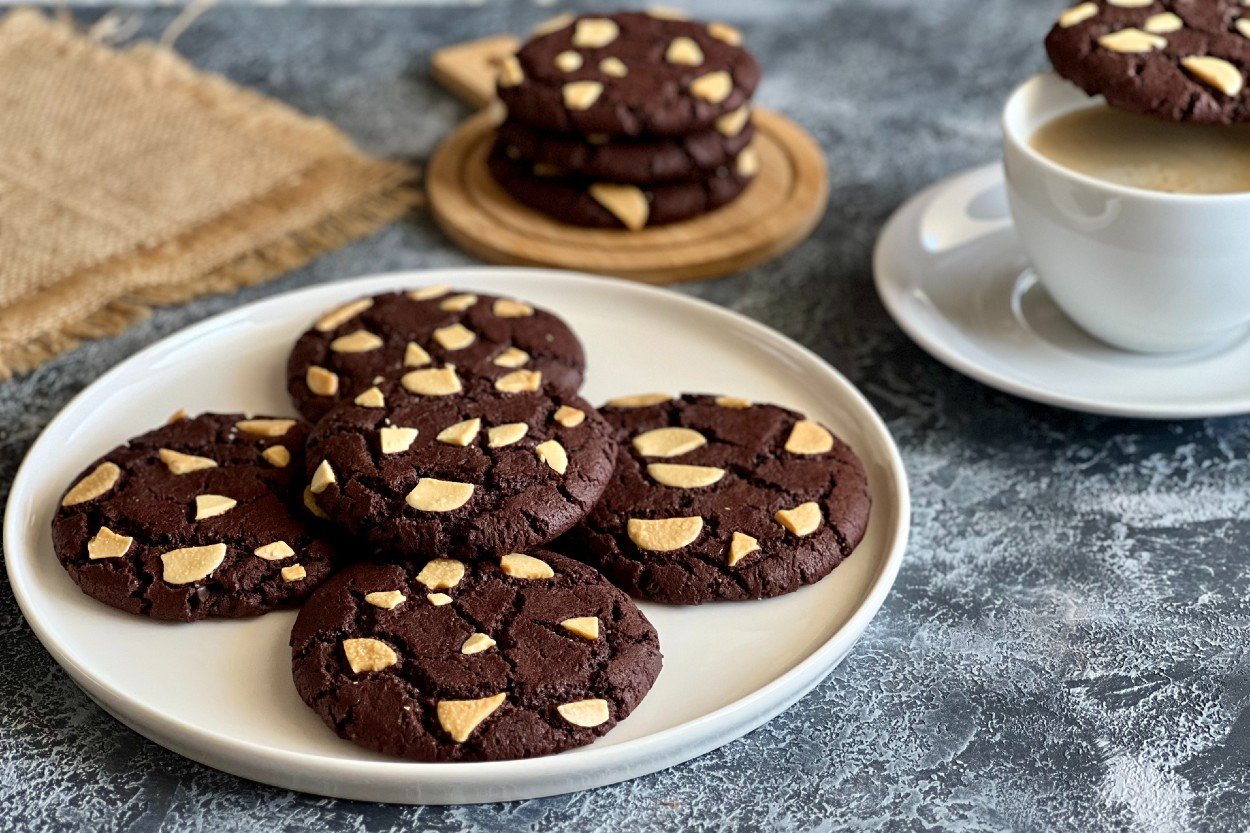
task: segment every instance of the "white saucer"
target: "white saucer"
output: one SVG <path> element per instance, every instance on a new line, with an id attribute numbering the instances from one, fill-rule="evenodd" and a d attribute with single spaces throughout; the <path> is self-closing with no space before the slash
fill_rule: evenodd
<path id="1" fill-rule="evenodd" d="M 354 799 L 414 803 L 486 802 L 535 797 L 589 788 L 647 774 L 703 754 L 756 728 L 803 696 L 841 661 L 881 605 L 898 571 L 908 534 L 909 501 L 903 464 L 888 431 L 870 405 L 848 381 L 808 350 L 756 322 L 701 301 L 632 283 L 543 270 L 480 268 L 380 275 L 301 290 L 233 310 L 173 335 L 116 367 L 71 401 L 33 446 L 15 479 L 5 518 L 4 549 L 11 584 L 28 622 L 49 651 L 91 697 L 133 729 L 180 754 L 244 777 L 292 789 Z M 434 764 L 404 762 L 365 751 L 335 736 L 300 699 L 292 682 L 288 639 L 294 612 L 279 612 L 251 620 L 169 625 L 121 613 L 84 596 L 57 564 L 48 529 L 57 498 L 79 469 L 128 437 L 159 424 L 175 409 L 289 413 L 284 370 L 289 345 L 319 312 L 362 294 L 435 283 L 522 297 L 559 312 L 583 338 L 590 363 L 585 395 L 594 402 L 631 391 L 718 391 L 789 405 L 825 422 L 856 449 L 867 467 L 873 507 L 867 534 L 853 556 L 825 580 L 785 597 L 759 602 L 680 607 L 642 605 L 659 632 L 666 663 L 656 685 L 634 714 L 591 746 L 546 758 L 488 763 Z"/>
<path id="2" fill-rule="evenodd" d="M 895 321 L 921 347 L 942 362 L 990 386 L 1032 400 L 1079 411 L 1138 418 L 1197 418 L 1250 412 L 1250 339 L 1245 336 L 1201 351 L 1167 356 L 1137 354 L 1113 348 L 1084 333 L 1059 310 L 1033 275 L 1014 234 L 1006 202 L 1001 165 L 996 164 L 965 172 L 928 188 L 901 206 L 886 224 L 874 251 L 874 269 L 878 293 Z"/>

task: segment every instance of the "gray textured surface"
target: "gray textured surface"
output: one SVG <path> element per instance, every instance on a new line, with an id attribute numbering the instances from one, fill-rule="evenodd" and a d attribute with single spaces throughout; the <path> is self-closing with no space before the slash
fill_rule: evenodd
<path id="1" fill-rule="evenodd" d="M 895 591 L 848 660 L 804 701 L 755 733 L 691 763 L 623 785 L 574 796 L 475 808 L 403 808 L 329 801 L 248 783 L 183 760 L 123 728 L 94 706 L 52 662 L 22 621 L 7 585 L 0 588 L 0 830 L 101 829 L 178 830 L 754 829 L 1160 830 L 1245 829 L 1250 821 L 1250 665 L 1248 419 L 1150 424 L 1073 415 L 997 394 L 942 367 L 912 345 L 887 318 L 870 285 L 870 248 L 883 219 L 904 197 L 936 178 L 997 157 L 996 109 L 1012 84 L 1043 65 L 1040 41 L 1058 4 L 973 0 L 862 0 L 839 2 L 723 0 L 694 9 L 742 24 L 768 72 L 759 99 L 805 123 L 830 152 L 832 206 L 812 239 L 790 255 L 747 273 L 682 289 L 756 317 L 815 349 L 862 388 L 890 422 L 913 479 L 916 531 Z M 192 61 L 340 123 L 367 148 L 385 154 L 424 155 L 465 111 L 427 79 L 424 59 L 432 47 L 459 39 L 527 26 L 551 11 L 520 4 L 478 9 L 214 9 L 179 44 Z M 121 337 L 88 346 L 22 379 L 0 385 L 0 481 L 5 491 L 26 448 L 61 405 L 105 368 L 184 325 L 251 299 L 356 273 L 468 262 L 425 220 L 392 228 L 268 286 L 165 311 Z M 152 12 L 148 32 L 170 18 Z"/>

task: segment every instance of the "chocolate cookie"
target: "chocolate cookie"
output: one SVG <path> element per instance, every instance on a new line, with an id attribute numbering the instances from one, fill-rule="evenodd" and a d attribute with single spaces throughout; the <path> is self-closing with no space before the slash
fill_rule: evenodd
<path id="1" fill-rule="evenodd" d="M 582 178 L 535 176 L 531 167 L 507 159 L 497 148 L 487 160 L 493 177 L 508 194 L 521 203 L 570 225 L 634 230 L 676 222 L 702 215 L 725 205 L 741 195 L 759 168 L 753 147 L 749 147 L 740 153 L 733 168 L 720 170 L 704 179 L 639 186 L 626 184 L 588 181 Z"/>
<path id="2" fill-rule="evenodd" d="M 824 577 L 851 554 L 865 533 L 871 503 L 864 468 L 854 452 L 825 428 L 788 409 L 727 397 L 654 395 L 615 400 L 603 407 L 604 418 L 616 429 L 619 449 L 611 484 L 592 513 L 556 547 L 599 566 L 614 583 L 636 597 L 677 604 L 764 598 L 788 593 Z"/>
<path id="3" fill-rule="evenodd" d="M 315 427 L 308 444 L 307 467 L 316 504 L 329 516 L 382 550 L 415 558 L 434 553 L 464 558 L 487 557 L 538 546 L 556 537 L 584 517 L 601 495 L 611 475 L 616 448 L 608 425 L 585 400 L 530 393 L 467 392 L 456 396 L 414 398 L 394 395 L 394 388 L 376 388 L 375 408 L 346 404 L 332 411 Z"/>
<path id="4" fill-rule="evenodd" d="M 439 558 L 413 565 L 354 565 L 326 582 L 302 609 L 292 631 L 293 675 L 299 694 L 340 737 L 381 753 L 423 761 L 473 761 L 515 759 L 550 754 L 589 743 L 629 715 L 653 684 L 663 663 L 655 630 L 632 602 L 591 567 L 542 550 L 470 562 Z"/>
<path id="5" fill-rule="evenodd" d="M 302 506 L 303 448 L 309 429 L 297 420 L 208 413 L 181 419 L 137 437 L 93 463 L 64 495 L 52 522 L 53 543 L 58 559 L 85 594 L 121 610 L 164 620 L 191 621 L 205 618 L 252 616 L 299 602 L 331 572 L 337 554 Z"/>
<path id="6" fill-rule="evenodd" d="M 1111 106 L 1175 122 L 1230 123 L 1250 121 L 1250 104 L 1245 89 L 1246 72 L 1250 67 L 1250 9 L 1236 0 L 1090 0 L 1064 11 L 1046 39 L 1046 49 L 1057 72 L 1092 95 L 1103 95 Z"/>
<path id="7" fill-rule="evenodd" d="M 740 109 L 749 101 L 761 77 L 757 62 L 741 45 L 741 33 L 725 24 L 668 19 L 637 11 L 604 16 L 584 15 L 532 38 L 501 67 L 497 90 L 511 117 L 544 131 L 611 136 L 682 136 L 711 129 L 718 119 Z"/>
<path id="8" fill-rule="evenodd" d="M 512 161 L 529 163 L 536 175 L 556 173 L 603 181 L 643 185 L 657 183 L 704 179 L 721 168 L 733 165 L 738 154 L 750 145 L 756 132 L 745 107 L 737 113 L 718 121 L 730 135 L 717 129 L 695 133 L 684 137 L 650 137 L 634 140 L 618 140 L 589 142 L 584 138 L 540 131 L 516 120 L 509 120 L 500 125 L 497 142 L 504 156 Z"/>
<path id="9" fill-rule="evenodd" d="M 403 381 L 413 394 L 426 395 L 425 387 L 445 376 L 459 386 L 509 389 L 521 383 L 572 396 L 581 385 L 586 360 L 580 342 L 564 322 L 551 313 L 517 300 L 454 291 L 442 285 L 361 298 L 325 313 L 294 345 L 288 361 L 288 390 L 299 411 L 312 422 L 318 420 L 338 402 L 353 400 L 381 379 Z"/>

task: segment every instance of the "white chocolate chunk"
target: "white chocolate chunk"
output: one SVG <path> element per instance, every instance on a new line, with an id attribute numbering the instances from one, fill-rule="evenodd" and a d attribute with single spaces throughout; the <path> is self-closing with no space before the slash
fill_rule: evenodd
<path id="1" fill-rule="evenodd" d="M 461 324 L 458 323 L 436 329 L 433 334 L 435 341 L 447 351 L 457 351 L 468 347 L 476 341 L 476 334 Z"/>
<path id="2" fill-rule="evenodd" d="M 511 368 L 518 368 L 524 366 L 531 358 L 529 354 L 525 351 L 515 347 L 509 347 L 491 362 L 497 366 Z"/>
<path id="3" fill-rule="evenodd" d="M 665 59 L 668 63 L 696 67 L 702 65 L 704 58 L 702 50 L 693 39 L 684 36 L 675 38 L 671 41 L 665 53 Z"/>
<path id="4" fill-rule="evenodd" d="M 406 293 L 408 297 L 415 301 L 424 301 L 444 296 L 450 292 L 450 287 L 444 283 L 410 290 Z"/>
<path id="5" fill-rule="evenodd" d="M 1151 5 L 1156 0 L 1108 0 L 1108 5 L 1124 8 L 1143 8 Z"/>
<path id="6" fill-rule="evenodd" d="M 694 542 L 703 530 L 703 518 L 696 516 L 661 519 L 644 519 L 630 518 L 627 523 L 627 533 L 632 542 L 641 549 L 649 551 L 666 552 L 680 549 Z"/>
<path id="7" fill-rule="evenodd" d="M 628 76 L 628 69 L 625 63 L 620 59 L 616 57 L 608 57 L 601 60 L 599 64 L 599 71 L 610 77 L 621 78 Z"/>
<path id="8" fill-rule="evenodd" d="M 736 530 L 732 536 L 727 559 L 728 566 L 733 567 L 748 555 L 761 549 L 756 538 Z"/>
<path id="9" fill-rule="evenodd" d="M 172 585 L 184 585 L 205 578 L 218 568 L 223 561 L 227 551 L 226 543 L 220 543 L 209 545 L 183 548 L 172 550 L 161 555 L 162 565 L 162 577 L 165 582 Z"/>
<path id="10" fill-rule="evenodd" d="M 1227 96 L 1234 97 L 1240 94 L 1244 85 L 1244 79 L 1240 70 L 1228 61 L 1210 56 L 1189 56 L 1181 59 L 1181 64 L 1184 69 L 1199 80 Z"/>
<path id="11" fill-rule="evenodd" d="M 573 72 L 581 68 L 583 64 L 583 58 L 579 53 L 571 50 L 567 50 L 555 55 L 554 63 L 557 68 L 563 72 Z"/>
<path id="12" fill-rule="evenodd" d="M 1243 37 L 1250 38 L 1250 18 L 1241 18 L 1234 22 L 1237 30 Z"/>
<path id="13" fill-rule="evenodd" d="M 471 635 L 461 646 L 461 653 L 467 655 L 477 654 L 490 649 L 497 644 L 495 640 L 486 634 L 478 632 Z"/>
<path id="14" fill-rule="evenodd" d="M 398 657 L 393 649 L 388 645 L 380 640 L 369 638 L 350 638 L 343 640 L 342 645 L 344 653 L 353 672 L 357 674 L 380 671 L 398 663 Z"/>
<path id="15" fill-rule="evenodd" d="M 443 593 L 431 593 L 426 596 L 427 600 L 434 606 L 439 607 L 449 604 L 453 601 L 452 597 Z"/>
<path id="16" fill-rule="evenodd" d="M 420 367 L 431 363 L 431 358 L 427 351 L 418 344 L 414 342 L 409 342 L 406 347 L 404 361 L 404 367 Z"/>
<path id="17" fill-rule="evenodd" d="M 474 494 L 474 484 L 428 478 L 421 478 L 405 498 L 408 505 L 420 511 L 437 512 L 453 511 L 465 505 Z"/>
<path id="18" fill-rule="evenodd" d="M 316 322 L 315 327 L 318 331 L 328 332 L 333 330 L 372 307 L 374 303 L 373 298 L 363 298 L 345 304 L 326 313 Z"/>
<path id="19" fill-rule="evenodd" d="M 525 77 L 523 69 L 518 59 L 514 54 L 506 57 L 500 62 L 498 78 L 499 87 L 512 87 L 520 85 L 524 80 Z"/>
<path id="20" fill-rule="evenodd" d="M 103 525 L 96 534 L 88 542 L 87 547 L 89 559 L 94 560 L 124 556 L 129 550 L 133 542 L 133 537 L 117 534 Z"/>
<path id="21" fill-rule="evenodd" d="M 206 457 L 187 454 L 169 449 L 161 448 L 158 452 L 159 459 L 163 462 L 171 473 L 175 475 L 181 475 L 196 471 L 217 467 L 217 462 Z"/>
<path id="22" fill-rule="evenodd" d="M 718 132 L 727 137 L 735 137 L 741 134 L 750 119 L 750 109 L 748 105 L 743 106 L 717 118 L 715 122 L 715 127 Z"/>
<path id="23" fill-rule="evenodd" d="M 182 408 L 180 408 L 171 415 L 166 421 L 166 425 L 171 425 L 186 419 L 188 418 L 186 410 Z"/>
<path id="24" fill-rule="evenodd" d="M 473 730 L 498 709 L 506 700 L 506 693 L 501 693 L 489 697 L 472 700 L 444 700 L 437 703 L 436 712 L 440 724 L 455 743 L 463 743 L 472 734 Z"/>
<path id="25" fill-rule="evenodd" d="M 554 421 L 567 428 L 573 428 L 582 424 L 586 417 L 585 412 L 577 408 L 566 405 L 561 405 L 553 415 Z"/>
<path id="26" fill-rule="evenodd" d="M 256 437 L 274 439 L 284 436 L 295 426 L 296 421 L 292 419 L 262 418 L 240 420 L 235 427 L 246 434 Z"/>
<path id="27" fill-rule="evenodd" d="M 707 444 L 706 438 L 696 430 L 682 427 L 667 427 L 647 431 L 634 437 L 632 443 L 636 451 L 642 456 L 667 458 L 682 455 Z"/>
<path id="28" fill-rule="evenodd" d="M 722 468 L 702 466 L 674 464 L 652 463 L 647 466 L 647 472 L 651 478 L 662 485 L 679 488 L 701 488 L 717 483 L 722 479 L 726 472 Z"/>
<path id="29" fill-rule="evenodd" d="M 385 398 L 383 393 L 378 387 L 374 386 L 362 392 L 353 400 L 355 404 L 362 407 L 377 408 L 385 407 Z"/>
<path id="30" fill-rule="evenodd" d="M 120 476 L 120 468 L 112 462 L 105 462 L 100 464 L 68 491 L 62 501 L 62 506 L 68 507 L 89 501 L 99 497 L 113 488 L 116 484 Z"/>
<path id="31" fill-rule="evenodd" d="M 557 707 L 557 711 L 567 722 L 578 727 L 591 728 L 601 725 L 609 719 L 609 706 L 606 700 L 600 699 L 589 699 L 567 703 Z"/>
<path id="32" fill-rule="evenodd" d="M 307 577 L 307 572 L 303 565 L 297 564 L 281 567 L 280 572 L 281 578 L 287 583 L 302 580 Z"/>
<path id="33" fill-rule="evenodd" d="M 1067 9 L 1061 13 L 1058 19 L 1058 25 L 1062 28 L 1069 28 L 1078 24 L 1094 16 L 1098 13 L 1098 6 L 1092 2 L 1083 2 L 1076 6 Z"/>
<path id="34" fill-rule="evenodd" d="M 795 423 L 784 447 L 785 451 L 795 454 L 806 455 L 826 453 L 832 449 L 834 444 L 833 436 L 824 427 L 813 421 L 804 419 Z"/>
<path id="35" fill-rule="evenodd" d="M 1118 53 L 1131 54 L 1147 53 L 1162 48 L 1167 44 L 1165 38 L 1130 27 L 1101 36 L 1097 42 L 1105 48 Z"/>
<path id="36" fill-rule="evenodd" d="M 506 575 L 523 580 L 546 580 L 554 577 L 554 571 L 547 562 L 532 556 L 520 553 L 509 553 L 500 558 L 500 568 Z"/>
<path id="37" fill-rule="evenodd" d="M 822 517 L 819 505 L 814 502 L 805 502 L 791 509 L 778 510 L 774 516 L 777 522 L 796 536 L 803 537 L 812 533 L 821 525 Z"/>
<path id="38" fill-rule="evenodd" d="M 539 460 L 545 463 L 553 470 L 562 476 L 566 473 L 568 465 L 568 458 L 567 453 L 563 446 L 556 440 L 548 440 L 535 446 L 535 453 Z"/>
<path id="39" fill-rule="evenodd" d="M 254 554 L 263 559 L 269 561 L 283 560 L 294 555 L 294 551 L 292 547 L 284 541 L 278 540 L 254 549 Z"/>
<path id="40" fill-rule="evenodd" d="M 571 618 L 564 620 L 560 623 L 562 628 L 572 634 L 591 641 L 597 640 L 599 636 L 600 623 L 598 617 L 592 616 Z"/>
<path id="41" fill-rule="evenodd" d="M 531 31 L 531 37 L 537 37 L 545 35 L 563 28 L 572 23 L 574 16 L 569 13 L 561 13 L 551 18 L 536 25 Z"/>
<path id="42" fill-rule="evenodd" d="M 306 487 L 303 493 L 303 501 L 306 508 L 316 517 L 324 520 L 330 518 L 320 507 L 317 503 L 315 497 L 310 488 Z"/>
<path id="43" fill-rule="evenodd" d="M 272 465 L 278 468 L 283 468 L 290 464 L 291 458 L 290 451 L 284 446 L 280 445 L 276 445 L 265 449 L 262 453 L 262 457 Z"/>
<path id="44" fill-rule="evenodd" d="M 339 378 L 337 374 L 323 367 L 313 365 L 307 369 L 305 377 L 306 386 L 316 396 L 335 396 L 339 389 Z"/>
<path id="45" fill-rule="evenodd" d="M 316 469 L 311 479 L 309 488 L 314 495 L 321 494 L 331 484 L 336 482 L 336 474 L 328 462 L 328 460 L 323 460 Z"/>
<path id="46" fill-rule="evenodd" d="M 236 500 L 222 495 L 214 494 L 205 494 L 196 496 L 195 501 L 196 511 L 194 520 L 201 520 L 222 515 L 234 508 L 237 504 Z"/>
<path id="47" fill-rule="evenodd" d="M 494 315 L 501 318 L 512 318 L 529 317 L 534 315 L 534 308 L 520 300 L 501 298 L 494 302 L 492 309 Z"/>
<path id="48" fill-rule="evenodd" d="M 431 590 L 441 590 L 453 588 L 463 579 L 466 569 L 465 564 L 458 560 L 446 558 L 436 558 L 429 561 L 417 575 L 415 579 Z"/>
<path id="49" fill-rule="evenodd" d="M 368 593 L 364 596 L 365 602 L 375 607 L 382 609 L 389 610 L 393 609 L 406 601 L 406 596 L 401 592 L 397 590 L 390 590 L 388 591 L 376 591 Z"/>
<path id="50" fill-rule="evenodd" d="M 617 38 L 619 32 L 619 28 L 616 22 L 607 18 L 583 18 L 577 22 L 571 39 L 572 45 L 578 48 L 599 48 L 607 45 Z"/>
<path id="51" fill-rule="evenodd" d="M 684 20 L 688 19 L 688 15 L 682 10 L 677 8 L 666 6 L 656 5 L 647 7 L 646 13 L 653 18 L 664 20 Z"/>
<path id="52" fill-rule="evenodd" d="M 541 386 L 542 372 L 533 370 L 520 369 L 504 375 L 496 380 L 494 386 L 496 390 L 507 393 L 537 392 Z"/>
<path id="53" fill-rule="evenodd" d="M 440 310 L 455 312 L 464 312 L 478 302 L 478 296 L 470 293 L 463 293 L 445 299 L 439 304 Z"/>
<path id="54" fill-rule="evenodd" d="M 743 38 L 741 32 L 736 28 L 727 24 L 718 22 L 708 23 L 707 30 L 709 35 L 728 44 L 735 46 L 741 45 Z"/>
<path id="55" fill-rule="evenodd" d="M 1164 12 L 1149 17 L 1142 26 L 1145 31 L 1155 34 L 1169 34 L 1178 31 L 1184 27 L 1183 19 L 1171 12 Z"/>
<path id="56" fill-rule="evenodd" d="M 760 162 L 758 154 L 754 146 L 749 146 L 740 151 L 735 160 L 735 169 L 738 175 L 744 178 L 749 178 L 754 177 L 758 173 L 760 166 Z"/>
<path id="57" fill-rule="evenodd" d="M 488 446 L 492 448 L 498 448 L 513 444 L 523 438 L 528 432 L 529 426 L 524 422 L 504 424 L 492 427 L 487 430 Z"/>
<path id="58" fill-rule="evenodd" d="M 388 426 L 380 429 L 380 446 L 383 454 L 397 453 L 407 451 L 418 436 L 418 429 L 406 427 L 394 427 Z"/>
<path id="59" fill-rule="evenodd" d="M 718 70 L 701 76 L 693 80 L 689 85 L 690 93 L 696 97 L 713 104 L 718 104 L 726 100 L 733 91 L 733 79 L 729 72 L 724 70 Z"/>
<path id="60" fill-rule="evenodd" d="M 463 389 L 453 366 L 444 368 L 432 368 L 410 371 L 402 377 L 401 382 L 404 388 L 414 394 L 429 396 L 446 396 L 458 393 Z"/>
<path id="61" fill-rule="evenodd" d="M 605 402 L 603 407 L 622 408 L 635 408 L 644 407 L 672 400 L 673 398 L 670 394 L 660 393 L 649 393 L 615 398 Z"/>
<path id="62" fill-rule="evenodd" d="M 442 430 L 435 438 L 441 443 L 461 447 L 465 447 L 471 444 L 476 438 L 480 430 L 481 421 L 478 417 L 453 424 Z"/>
<path id="63" fill-rule="evenodd" d="M 727 396 L 719 396 L 714 399 L 716 406 L 732 409 L 743 409 L 750 408 L 753 403 L 749 400 L 743 398 Z"/>
<path id="64" fill-rule="evenodd" d="M 649 217 L 650 205 L 645 193 L 636 186 L 612 183 L 594 183 L 589 186 L 589 195 L 612 214 L 629 230 L 636 231 L 645 227 Z"/>
<path id="65" fill-rule="evenodd" d="M 379 336 L 365 330 L 361 329 L 335 339 L 330 343 L 330 349 L 335 352 L 344 353 L 356 353 L 372 351 L 381 347 L 384 342 Z"/>
<path id="66" fill-rule="evenodd" d="M 591 107 L 600 97 L 604 88 L 603 84 L 597 81 L 589 80 L 571 82 L 562 86 L 562 97 L 566 109 L 574 111 L 584 111 Z"/>

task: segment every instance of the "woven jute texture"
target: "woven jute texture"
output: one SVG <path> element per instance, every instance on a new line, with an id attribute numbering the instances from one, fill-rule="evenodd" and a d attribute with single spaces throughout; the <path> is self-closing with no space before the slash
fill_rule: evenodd
<path id="1" fill-rule="evenodd" d="M 121 50 L 106 47 L 33 10 L 16 10 L 0 21 L 0 379 L 34 367 L 85 339 L 117 333 L 155 306 L 262 282 L 393 221 L 415 203 L 414 171 L 403 164 L 373 159 L 361 153 L 335 127 L 192 67 L 170 50 L 145 41 Z"/>

